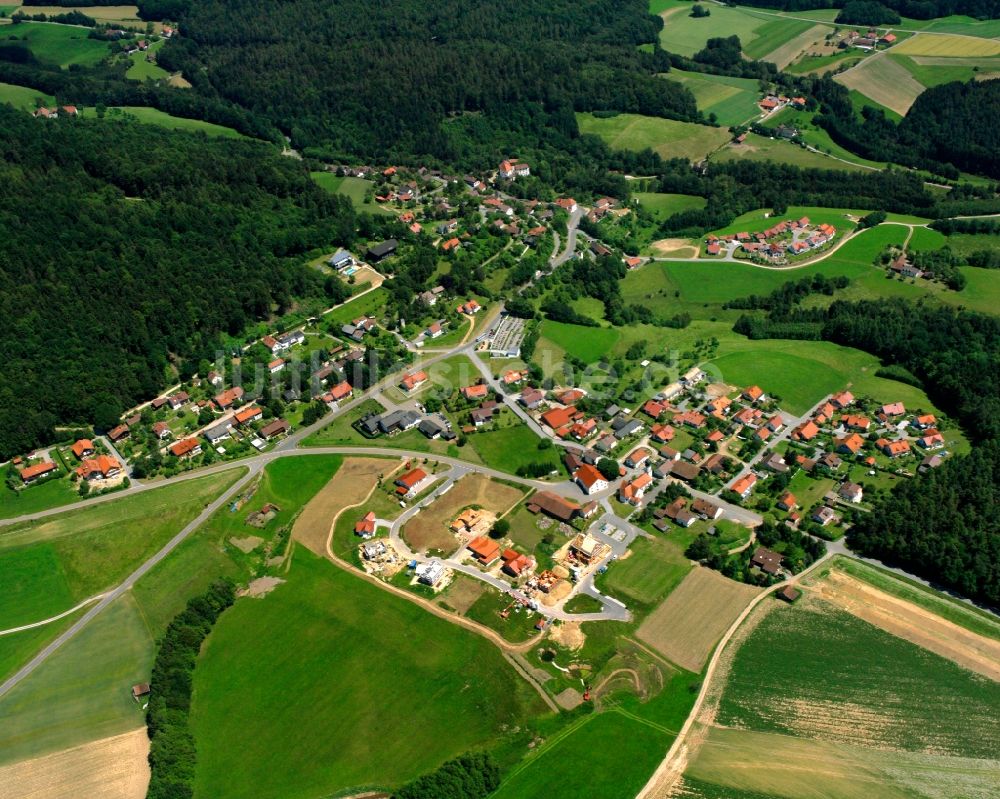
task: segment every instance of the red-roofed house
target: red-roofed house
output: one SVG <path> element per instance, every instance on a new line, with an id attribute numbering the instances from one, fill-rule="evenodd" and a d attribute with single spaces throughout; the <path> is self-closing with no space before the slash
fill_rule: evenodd
<path id="1" fill-rule="evenodd" d="M 342 381 L 331 388 L 329 392 L 332 400 L 337 401 L 350 397 L 353 393 L 353 389 L 351 385 L 348 381 Z"/>
<path id="2" fill-rule="evenodd" d="M 373 511 L 369 511 L 366 515 L 356 522 L 354 529 L 355 534 L 366 539 L 374 536 L 376 527 L 376 516 Z"/>
<path id="3" fill-rule="evenodd" d="M 854 395 L 850 392 L 846 390 L 832 396 L 830 401 L 838 408 L 842 409 L 850 405 L 854 402 Z"/>
<path id="4" fill-rule="evenodd" d="M 666 406 L 661 403 L 654 400 L 648 400 L 642 407 L 642 411 L 654 419 L 657 419 L 666 410 Z"/>
<path id="5" fill-rule="evenodd" d="M 855 433 L 848 436 L 836 439 L 836 447 L 837 451 L 846 454 L 855 455 L 863 448 L 864 441 L 859 434 Z"/>
<path id="6" fill-rule="evenodd" d="M 485 536 L 480 536 L 473 539 L 468 543 L 467 547 L 477 561 L 483 565 L 488 566 L 500 557 L 500 548 L 497 542 Z"/>
<path id="7" fill-rule="evenodd" d="M 415 390 L 427 382 L 428 378 L 427 373 L 421 370 L 417 372 L 404 374 L 399 385 L 404 391 L 411 392 Z"/>
<path id="8" fill-rule="evenodd" d="M 639 447 L 627 456 L 625 462 L 626 466 L 632 468 L 640 468 L 645 465 L 652 454 L 651 450 L 641 447 Z"/>
<path id="9" fill-rule="evenodd" d="M 81 478 L 88 481 L 100 479 L 105 479 L 113 477 L 119 474 L 122 468 L 120 462 L 116 459 L 107 455 L 102 454 L 94 458 L 89 458 L 84 460 L 80 467 L 76 468 L 76 474 Z"/>
<path id="10" fill-rule="evenodd" d="M 235 419 L 238 425 L 245 425 L 263 418 L 263 411 L 258 407 L 252 406 L 243 409 L 235 414 Z"/>
<path id="11" fill-rule="evenodd" d="M 425 481 L 429 479 L 429 475 L 421 468 L 414 468 L 395 480 L 394 483 L 397 487 L 397 494 L 410 498 L 418 493 Z"/>
<path id="12" fill-rule="evenodd" d="M 651 428 L 651 438 L 659 442 L 665 443 L 670 441 L 675 437 L 676 431 L 671 425 L 665 424 L 659 424 L 661 425 L 656 425 Z"/>
<path id="13" fill-rule="evenodd" d="M 901 401 L 889 404 L 883 405 L 881 409 L 882 414 L 887 417 L 893 417 L 905 414 L 905 406 Z"/>
<path id="14" fill-rule="evenodd" d="M 747 400 L 751 402 L 756 402 L 764 397 L 764 391 L 758 386 L 754 385 L 749 387 L 742 392 L 742 396 Z"/>
<path id="15" fill-rule="evenodd" d="M 578 468 L 574 475 L 574 479 L 579 484 L 586 494 L 591 495 L 607 489 L 609 484 L 606 478 L 593 466 L 589 464 L 584 464 Z"/>
<path id="16" fill-rule="evenodd" d="M 57 470 L 56 464 L 50 461 L 43 461 L 40 463 L 28 466 L 19 471 L 19 476 L 24 483 L 28 484 L 47 474 L 51 473 Z"/>
<path id="17" fill-rule="evenodd" d="M 622 485 L 619 490 L 618 497 L 620 501 L 633 505 L 638 505 L 641 501 L 645 491 L 652 483 L 652 476 L 644 472 L 631 481 Z"/>
<path id="18" fill-rule="evenodd" d="M 465 399 L 471 401 L 485 399 L 489 393 L 489 387 L 485 383 L 481 383 L 461 388 L 461 393 Z"/>
<path id="19" fill-rule="evenodd" d="M 556 408 L 546 412 L 541 415 L 541 422 L 554 430 L 558 430 L 565 427 L 578 419 L 583 415 L 573 406 L 562 408 Z"/>
<path id="20" fill-rule="evenodd" d="M 819 429 L 815 423 L 811 421 L 807 421 L 794 428 L 791 434 L 792 438 L 799 441 L 809 441 L 816 437 L 819 433 Z"/>
<path id="21" fill-rule="evenodd" d="M 169 452 L 173 455 L 179 458 L 188 458 L 198 456 L 202 451 L 200 443 L 197 438 L 188 438 L 174 443 L 169 448 Z"/>
<path id="22" fill-rule="evenodd" d="M 745 500 L 750 494 L 757 481 L 757 476 L 753 473 L 749 473 L 733 483 L 731 490 L 742 497 Z"/>
<path id="23" fill-rule="evenodd" d="M 81 460 L 94 454 L 94 446 L 92 441 L 88 439 L 80 439 L 73 444 L 72 449 L 73 454 L 80 460 Z"/>
<path id="24" fill-rule="evenodd" d="M 241 387 L 237 386 L 224 391 L 214 397 L 214 401 L 217 407 L 221 410 L 225 410 L 231 407 L 237 401 L 241 399 L 244 395 L 244 391 Z"/>

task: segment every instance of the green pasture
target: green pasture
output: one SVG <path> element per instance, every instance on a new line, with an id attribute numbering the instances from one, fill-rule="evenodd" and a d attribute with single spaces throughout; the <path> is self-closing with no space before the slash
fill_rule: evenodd
<path id="1" fill-rule="evenodd" d="M 634 601 L 651 606 L 662 600 L 678 585 L 692 568 L 690 561 L 683 554 L 683 547 L 658 534 L 654 539 L 637 538 L 630 547 L 631 555 L 625 559 L 619 559 L 610 565 L 606 574 L 600 578 L 601 589 L 629 604 Z"/>
<path id="2" fill-rule="evenodd" d="M 691 195 L 643 192 L 635 192 L 632 196 L 644 208 L 648 211 L 658 220 L 664 220 L 675 214 L 688 210 L 704 208 L 707 202 L 705 198 Z M 600 314 L 603 315 L 603 307 Z"/>
<path id="3" fill-rule="evenodd" d="M 130 119 L 144 124 L 148 124 L 175 130 L 190 132 L 203 132 L 209 136 L 227 138 L 248 138 L 231 128 L 200 120 L 175 116 L 151 107 L 133 106 L 108 108 L 106 119 Z"/>
<path id="4" fill-rule="evenodd" d="M 386 210 L 373 203 L 366 203 L 365 199 L 370 188 L 375 185 L 373 181 L 349 176 L 338 176 L 332 172 L 318 171 L 309 173 L 313 180 L 322 188 L 328 192 L 347 196 L 358 211 L 365 211 L 372 214 L 390 214 Z"/>
<path id="5" fill-rule="evenodd" d="M 857 162 L 857 156 L 850 156 L 852 162 L 848 163 L 819 153 L 810 151 L 799 145 L 782 139 L 770 138 L 753 133 L 748 133 L 745 142 L 739 145 L 732 145 L 722 148 L 712 155 L 712 160 L 720 162 L 743 160 L 758 162 L 776 162 L 790 164 L 801 168 L 831 170 L 843 170 L 854 171 L 865 170 Z"/>
<path id="6" fill-rule="evenodd" d="M 573 356 L 589 364 L 598 361 L 610 351 L 617 341 L 620 335 L 617 329 L 602 327 L 586 327 L 549 320 L 545 320 L 541 326 L 541 336 L 538 349 L 543 350 L 555 344 L 553 349 Z"/>
<path id="7" fill-rule="evenodd" d="M 72 65 L 95 66 L 110 53 L 110 42 L 88 38 L 89 29 L 81 27 L 37 22 L 24 22 L 12 27 L 4 29 L 4 40 L 16 35 L 18 42 L 23 42 L 40 62 L 65 68 Z"/>
<path id="8" fill-rule="evenodd" d="M 393 786 L 431 770 L 456 754 L 493 744 L 545 710 L 539 698 L 489 642 L 299 549 L 286 581 L 262 601 L 241 600 L 221 618 L 206 643 L 195 674 L 191 721 L 198 749 L 195 794 L 223 798 L 258 794 L 293 798 L 326 795 L 361 786 Z M 404 734 L 419 719 L 420 735 Z M 392 669 L 378 668 L 378 663 L 392 663 Z"/>
<path id="9" fill-rule="evenodd" d="M 52 96 L 32 88 L 6 83 L 0 83 L 0 103 L 8 103 L 22 110 L 32 111 L 40 104 L 50 106 L 56 102 Z"/>
<path id="10" fill-rule="evenodd" d="M 761 113 L 757 103 L 760 98 L 758 82 L 752 79 L 723 76 L 672 69 L 661 77 L 680 83 L 689 89 L 695 97 L 698 108 L 707 116 L 714 112 L 719 124 L 726 127 L 745 123 Z"/>

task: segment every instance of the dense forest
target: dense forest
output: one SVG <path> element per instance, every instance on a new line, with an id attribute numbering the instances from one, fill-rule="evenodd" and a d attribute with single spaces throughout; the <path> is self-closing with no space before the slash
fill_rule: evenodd
<path id="1" fill-rule="evenodd" d="M 351 244 L 357 220 L 348 200 L 319 191 L 298 161 L 278 156 L 273 148 L 253 142 L 214 139 L 125 122 L 73 119 L 44 122 L 0 105 L 0 225 L 5 245 L 0 255 L 0 339 L 5 356 L 0 365 L 0 460 L 50 439 L 54 424 L 77 419 L 105 427 L 115 423 L 122 410 L 153 395 L 167 384 L 172 366 L 190 374 L 190 364 L 215 355 L 222 334 L 240 335 L 249 323 L 288 308 L 299 297 L 339 300 L 344 287 L 303 266 L 303 255 L 314 248 Z"/>
<path id="2" fill-rule="evenodd" d="M 950 458 L 941 468 L 901 483 L 868 514 L 862 514 L 847 536 L 853 550 L 895 563 L 972 597 L 1000 607 L 1000 519 L 997 515 L 1000 473 L 1000 320 L 987 315 L 946 307 L 934 308 L 898 300 L 834 302 L 826 309 L 791 309 L 784 304 L 767 316 L 742 316 L 734 329 L 753 338 L 781 337 L 822 339 L 868 351 L 890 365 L 900 366 L 918 379 L 934 403 L 958 420 L 975 445 L 971 456 Z"/>
<path id="3" fill-rule="evenodd" d="M 179 12 L 182 36 L 159 51 L 159 63 L 169 70 L 182 70 L 200 95 L 225 98 L 282 128 L 298 146 L 315 147 L 332 156 L 350 155 L 389 160 L 428 154 L 450 162 L 459 160 L 441 122 L 458 113 L 473 112 L 502 117 L 521 103 L 538 103 L 548 110 L 620 110 L 691 121 L 700 118 L 692 94 L 679 84 L 657 79 L 654 55 L 638 51 L 637 44 L 655 41 L 663 21 L 649 14 L 646 0 L 529 0 L 501 8 L 485 0 L 443 0 L 434 3 L 395 0 L 374 4 L 360 0 L 292 0 L 267 6 L 266 16 L 256 0 L 209 0 L 189 3 Z M 139 4 L 146 17 L 159 13 L 159 2 Z"/>

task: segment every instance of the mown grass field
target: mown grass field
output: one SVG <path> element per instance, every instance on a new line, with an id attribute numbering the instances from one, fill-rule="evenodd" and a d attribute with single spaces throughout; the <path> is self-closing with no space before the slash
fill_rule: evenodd
<path id="1" fill-rule="evenodd" d="M 467 447 L 471 446 L 485 464 L 510 474 L 517 474 L 519 469 L 530 464 L 543 463 L 549 465 L 551 470 L 558 471 L 562 468 L 559 449 L 554 446 L 539 450 L 539 444 L 542 440 L 518 419 L 509 425 L 497 429 L 469 434 Z"/>
<path id="2" fill-rule="evenodd" d="M 705 198 L 691 195 L 642 192 L 638 192 L 631 195 L 658 220 L 663 220 L 683 211 L 704 208 L 707 202 Z"/>
<path id="3" fill-rule="evenodd" d="M 339 327 L 361 316 L 378 316 L 388 301 L 388 292 L 386 288 L 379 287 L 349 301 L 322 317 L 327 324 L 335 325 L 339 333 Z"/>
<path id="4" fill-rule="evenodd" d="M 672 10 L 668 9 L 663 14 L 666 23 L 660 34 L 660 43 L 663 49 L 690 57 L 703 48 L 709 38 L 739 35 L 745 54 L 755 58 L 762 57 L 786 43 L 812 25 L 793 19 L 783 19 L 743 7 L 710 6 L 711 16 L 700 18 L 690 16 L 690 5 L 680 4 Z"/>
<path id="5" fill-rule="evenodd" d="M 0 83 L 0 103 L 8 103 L 21 110 L 33 110 L 39 105 L 37 101 L 41 100 L 43 104 L 50 105 L 54 103 L 54 97 L 38 90 L 27 87 L 5 83 Z"/>
<path id="6" fill-rule="evenodd" d="M 241 601 L 223 616 L 207 642 L 195 673 L 192 724 L 198 747 L 196 794 L 221 798 L 261 794 L 291 798 L 326 795 L 355 786 L 392 786 L 428 771 L 461 752 L 490 745 L 544 710 L 541 700 L 511 668 L 492 644 L 299 549 L 287 580 L 262 601 Z M 421 734 L 408 734 L 416 722 Z M 392 663 L 392 669 L 378 668 L 379 663 Z"/>
<path id="7" fill-rule="evenodd" d="M 632 553 L 627 559 L 615 561 L 600 580 L 601 589 L 614 596 L 619 597 L 629 605 L 632 599 L 646 605 L 654 605 L 677 587 L 692 568 L 691 562 L 683 556 L 683 548 L 671 541 L 661 537 L 651 539 L 637 538 L 630 547 Z"/>
<path id="8" fill-rule="evenodd" d="M 98 21 L 109 21 L 139 23 L 138 8 L 134 5 L 119 5 L 97 6 L 83 4 L 78 6 L 47 6 L 43 5 L 26 7 L 21 8 L 28 14 L 35 14 L 42 13 L 50 16 L 73 11 L 78 11 Z"/>
<path id="9" fill-rule="evenodd" d="M 96 39 L 88 39 L 88 28 L 37 22 L 27 22 L 4 30 L 4 38 L 15 36 L 26 45 L 39 61 L 64 68 L 77 64 L 87 66 L 94 66 L 110 53 L 110 43 Z"/>
<path id="10" fill-rule="evenodd" d="M 80 601 L 113 586 L 159 549 L 207 504 L 236 480 L 243 470 L 236 469 L 196 479 L 51 517 L 44 520 L 0 529 L 0 583 L 7 589 L 0 594 L 0 630 L 44 619 L 68 609 Z"/>
<path id="11" fill-rule="evenodd" d="M 759 114 L 760 110 L 757 104 L 759 93 L 757 81 L 750 79 L 681 71 L 683 70 L 673 69 L 661 77 L 683 84 L 694 94 L 698 108 L 707 116 L 712 113 L 716 115 L 718 123 L 723 126 L 739 125 Z"/>
<path id="12" fill-rule="evenodd" d="M 603 140 L 613 149 L 639 151 L 649 148 L 665 158 L 681 157 L 694 161 L 700 161 L 728 140 L 731 136 L 725 128 L 714 128 L 697 124 L 631 114 L 619 114 L 610 118 L 597 117 L 589 113 L 577 113 L 576 117 L 581 133 L 595 135 Z"/>
<path id="13" fill-rule="evenodd" d="M 751 58 L 770 61 L 783 68 L 808 46 L 822 39 L 829 27 L 795 19 L 772 18 L 755 30 L 752 41 L 743 44 L 744 53 Z"/>
<path id="14" fill-rule="evenodd" d="M 147 61 L 147 54 L 154 54 L 161 49 L 166 41 L 162 39 L 151 43 L 146 52 L 139 51 L 129 56 L 132 64 L 126 72 L 126 78 L 140 81 L 150 79 L 155 80 L 169 77 L 171 73 L 154 63 Z"/>
<path id="15" fill-rule="evenodd" d="M 49 480 L 38 485 L 31 486 L 19 491 L 9 488 L 5 481 L 0 487 L 0 518 L 8 519 L 50 509 L 71 503 L 80 499 L 79 495 L 70 481 L 64 478 Z"/>

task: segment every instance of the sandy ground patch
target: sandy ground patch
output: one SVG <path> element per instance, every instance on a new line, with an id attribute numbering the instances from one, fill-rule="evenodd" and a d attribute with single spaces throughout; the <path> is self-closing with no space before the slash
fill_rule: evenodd
<path id="1" fill-rule="evenodd" d="M 586 636 L 582 631 L 580 622 L 562 622 L 551 627 L 550 637 L 552 641 L 570 650 L 578 650 L 582 648 L 586 640 Z"/>
<path id="2" fill-rule="evenodd" d="M 830 31 L 830 26 L 817 24 L 792 39 L 769 53 L 761 59 L 777 64 L 780 69 L 784 69 L 793 62 L 804 52 L 819 45 L 823 40 L 824 35 Z"/>
<path id="3" fill-rule="evenodd" d="M 654 255 L 660 257 L 696 257 L 698 253 L 698 248 L 692 244 L 691 239 L 675 238 L 668 238 L 655 241 L 651 243 L 650 248 Z"/>
<path id="4" fill-rule="evenodd" d="M 727 384 L 719 382 L 715 382 L 708 385 L 705 390 L 707 396 L 711 399 L 722 397 L 727 395 L 735 389 Z"/>
<path id="5" fill-rule="evenodd" d="M 412 549 L 420 552 L 435 549 L 451 553 L 458 547 L 458 539 L 450 532 L 450 524 L 462 509 L 475 505 L 500 516 L 521 500 L 524 494 L 521 490 L 496 482 L 481 474 L 476 473 L 465 476 L 455 483 L 451 490 L 407 522 L 402 531 L 403 536 Z"/>
<path id="6" fill-rule="evenodd" d="M 573 586 L 567 580 L 560 580 L 553 585 L 548 593 L 543 595 L 541 599 L 543 604 L 550 607 L 555 605 L 559 602 L 564 599 L 572 592 Z"/>
<path id="7" fill-rule="evenodd" d="M 176 73 L 169 78 L 167 82 L 170 87 L 177 88 L 187 89 L 192 87 L 191 83 L 179 73 Z"/>
<path id="8" fill-rule="evenodd" d="M 144 726 L 134 731 L 100 740 L 42 757 L 19 762 L 0 768 L 0 798 L 5 799 L 144 799 L 149 780 L 148 755 L 150 743 Z"/>
<path id="9" fill-rule="evenodd" d="M 343 510 L 362 502 L 375 486 L 379 475 L 387 475 L 399 466 L 396 460 L 374 458 L 347 458 L 331 479 L 303 509 L 293 525 L 292 538 L 300 542 L 317 555 L 325 556 L 328 537 L 338 514 Z"/>
<path id="10" fill-rule="evenodd" d="M 673 662 L 694 672 L 700 671 L 720 638 L 760 589 L 733 581 L 708 568 L 697 568 L 688 574 L 682 582 L 647 618 L 638 629 L 637 636 Z"/>
<path id="11" fill-rule="evenodd" d="M 892 634 L 916 644 L 995 681 L 1000 682 L 1000 642 L 976 634 L 911 603 L 893 596 L 837 570 L 832 570 L 826 578 L 818 583 L 813 590 L 822 599 Z"/>
<path id="12" fill-rule="evenodd" d="M 260 598 L 265 596 L 277 586 L 285 582 L 285 580 L 271 576 L 265 576 L 254 579 L 250 582 L 246 590 L 242 595 L 248 596 L 254 598 Z"/>
<path id="13" fill-rule="evenodd" d="M 263 539 L 257 536 L 248 536 L 243 538 L 230 538 L 229 542 L 243 553 L 248 554 L 252 552 L 263 543 Z"/>

